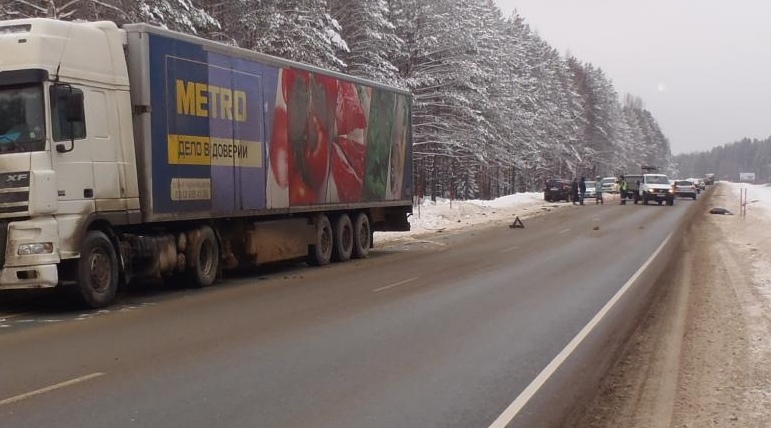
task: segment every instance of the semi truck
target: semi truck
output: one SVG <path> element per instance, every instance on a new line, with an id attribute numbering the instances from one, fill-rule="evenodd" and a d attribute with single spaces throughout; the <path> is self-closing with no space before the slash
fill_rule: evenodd
<path id="1" fill-rule="evenodd" d="M 135 281 L 175 278 L 197 288 L 212 285 L 224 270 L 282 260 L 303 259 L 313 266 L 366 257 L 373 244 L 373 231 L 408 231 L 412 199 L 411 95 L 408 91 L 331 71 L 140 23 L 118 26 L 112 22 L 67 22 L 45 18 L 0 21 L 0 290 L 70 287 L 85 304 L 96 308 L 112 304 L 118 289 Z"/>

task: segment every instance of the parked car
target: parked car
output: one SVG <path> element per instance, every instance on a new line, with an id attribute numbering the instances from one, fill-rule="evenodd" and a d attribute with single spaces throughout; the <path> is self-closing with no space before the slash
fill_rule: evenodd
<path id="1" fill-rule="evenodd" d="M 615 177 L 606 177 L 601 179 L 601 188 L 603 193 L 618 193 L 617 178 Z"/>
<path id="2" fill-rule="evenodd" d="M 676 180 L 674 184 L 674 195 L 677 197 L 685 197 L 692 198 L 694 201 L 697 197 L 698 191 L 696 186 L 693 181 L 689 180 Z"/>
<path id="3" fill-rule="evenodd" d="M 596 188 L 597 182 L 595 181 L 585 181 L 586 190 L 584 196 L 585 200 L 587 198 L 592 198 L 592 199 L 596 198 Z"/>
<path id="4" fill-rule="evenodd" d="M 545 181 L 544 196 L 544 200 L 548 202 L 570 201 L 571 195 L 571 181 L 564 179 L 549 179 Z"/>

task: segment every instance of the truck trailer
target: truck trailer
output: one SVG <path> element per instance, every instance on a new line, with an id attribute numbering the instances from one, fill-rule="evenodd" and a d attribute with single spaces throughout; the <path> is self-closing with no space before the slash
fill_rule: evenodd
<path id="1" fill-rule="evenodd" d="M 225 269 L 301 258 L 314 266 L 366 257 L 373 244 L 373 231 L 409 231 L 412 197 L 411 94 L 406 90 L 144 24 L 117 25 L 111 22 L 69 22 L 46 19 L 0 21 L 0 290 L 69 286 L 91 308 L 111 305 L 119 288 L 144 279 L 182 278 L 193 287 L 211 286 Z"/>

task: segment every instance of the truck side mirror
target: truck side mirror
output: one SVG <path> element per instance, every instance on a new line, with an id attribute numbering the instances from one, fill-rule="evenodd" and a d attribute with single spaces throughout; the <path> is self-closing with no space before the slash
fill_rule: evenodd
<path id="1" fill-rule="evenodd" d="M 81 122 L 85 120 L 84 107 L 84 96 L 82 92 L 70 92 L 67 96 L 65 101 L 66 117 L 67 122 L 71 124 L 74 122 Z"/>
<path id="2" fill-rule="evenodd" d="M 57 153 L 66 153 L 74 150 L 75 138 L 75 125 L 85 121 L 84 102 L 84 96 L 82 91 L 74 90 L 70 84 L 58 85 L 52 89 L 52 98 L 54 97 L 58 100 L 59 106 L 60 127 L 69 127 L 69 131 L 70 143 L 69 147 L 62 143 L 55 145 Z"/>

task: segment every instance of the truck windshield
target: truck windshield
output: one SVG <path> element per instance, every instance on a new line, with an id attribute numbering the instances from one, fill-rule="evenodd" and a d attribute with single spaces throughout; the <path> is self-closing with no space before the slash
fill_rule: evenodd
<path id="1" fill-rule="evenodd" d="M 0 88 L 0 154 L 12 152 L 27 152 L 44 150 L 45 144 L 44 99 L 42 86 L 32 86 Z"/>

